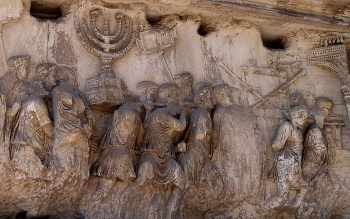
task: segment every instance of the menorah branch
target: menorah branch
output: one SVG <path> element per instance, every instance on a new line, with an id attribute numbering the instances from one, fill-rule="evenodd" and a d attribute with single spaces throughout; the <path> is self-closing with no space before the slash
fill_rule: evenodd
<path id="1" fill-rule="evenodd" d="M 116 26 L 114 28 L 114 33 L 110 33 L 110 23 L 109 14 L 104 14 L 104 16 L 100 10 L 95 10 L 90 12 L 90 23 L 85 18 L 81 19 L 81 24 L 77 21 L 75 22 L 75 26 L 80 40 L 85 48 L 92 53 L 97 56 L 101 58 L 102 64 L 101 68 L 100 77 L 104 77 L 106 75 L 110 76 L 113 75 L 112 66 L 113 60 L 126 54 L 131 48 L 135 42 L 136 38 L 136 29 L 132 21 L 129 17 L 119 13 L 115 15 L 117 22 Z M 97 22 L 97 18 L 102 15 L 103 17 L 102 25 L 98 29 Z"/>

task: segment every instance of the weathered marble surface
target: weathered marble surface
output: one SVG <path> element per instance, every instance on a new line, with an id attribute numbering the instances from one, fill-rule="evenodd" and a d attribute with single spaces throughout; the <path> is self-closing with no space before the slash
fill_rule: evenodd
<path id="1" fill-rule="evenodd" d="M 28 217 L 76 218 L 347 218 L 350 214 L 350 122 L 350 86 L 349 73 L 350 19 L 349 4 L 345 1 L 266 1 L 208 1 L 161 1 L 157 2 L 116 0 L 90 1 L 84 0 L 6 1 L 0 2 L 0 152 L 0 218 Z M 297 122 L 297 108 L 309 115 Z"/>

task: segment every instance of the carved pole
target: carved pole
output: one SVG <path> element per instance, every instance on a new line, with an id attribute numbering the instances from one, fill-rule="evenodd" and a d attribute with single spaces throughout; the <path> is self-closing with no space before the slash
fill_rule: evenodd
<path id="1" fill-rule="evenodd" d="M 2 30 L 3 24 L 0 24 L 0 32 L 1 44 L 3 52 L 4 59 L 3 61 L 4 65 L 1 65 L 5 68 L 3 69 L 5 73 L 8 69 L 7 62 L 7 56 L 3 40 L 3 34 Z"/>
<path id="2" fill-rule="evenodd" d="M 148 30 L 141 32 L 140 33 L 140 39 L 137 40 L 137 44 L 140 50 L 143 50 L 145 54 L 150 54 L 156 52 L 158 53 L 161 60 L 166 70 L 166 75 L 170 81 L 174 82 L 174 77 L 168 65 L 164 56 L 163 50 L 166 48 L 173 46 L 175 43 L 176 33 L 174 28 L 170 29 L 169 28 L 165 28 L 161 30 Z"/>
<path id="3" fill-rule="evenodd" d="M 218 66 L 222 68 L 229 76 L 232 76 L 237 80 L 245 87 L 251 91 L 255 96 L 261 100 L 265 99 L 264 98 L 263 96 L 259 94 L 256 90 L 249 85 L 240 78 L 232 71 L 220 60 L 219 59 L 218 64 L 217 62 Z M 267 99 L 266 102 L 275 108 L 280 109 L 272 103 Z M 255 106 L 251 106 L 249 107 L 253 107 Z"/>
<path id="4" fill-rule="evenodd" d="M 161 51 L 158 51 L 158 53 L 161 58 L 161 60 L 162 60 L 165 67 L 166 68 L 167 76 L 169 79 L 170 80 L 173 82 L 174 82 L 174 78 L 168 66 L 163 54 L 163 50 L 159 50 Z"/>
<path id="5" fill-rule="evenodd" d="M 253 107 L 257 107 L 264 103 L 266 101 L 270 98 L 275 95 L 280 91 L 285 88 L 289 86 L 293 83 L 299 78 L 305 75 L 306 74 L 304 70 L 301 70 L 291 78 L 284 83 L 268 94 L 264 97 L 263 98 L 263 99 L 256 103 L 251 106 Z"/>

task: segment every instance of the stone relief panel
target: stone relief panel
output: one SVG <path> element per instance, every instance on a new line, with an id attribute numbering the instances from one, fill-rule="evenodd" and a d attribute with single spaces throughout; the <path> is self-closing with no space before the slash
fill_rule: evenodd
<path id="1" fill-rule="evenodd" d="M 199 16 L 187 16 L 169 15 L 152 22 L 147 17 L 147 4 L 111 4 L 77 0 L 66 8 L 67 15 L 59 21 L 38 20 L 25 10 L 20 20 L 2 26 L 3 53 L 4 64 L 0 81 L 0 170 L 3 175 L 0 185 L 0 217 L 19 218 L 216 218 L 228 217 L 239 218 L 328 218 L 348 214 L 348 210 L 335 214 L 338 209 L 349 209 L 349 133 L 349 77 L 347 49 L 341 34 L 300 31 L 286 36 L 287 48 L 276 50 L 266 48 L 262 42 L 259 27 L 247 21 L 238 21 L 228 18 L 217 18 L 210 22 Z"/>

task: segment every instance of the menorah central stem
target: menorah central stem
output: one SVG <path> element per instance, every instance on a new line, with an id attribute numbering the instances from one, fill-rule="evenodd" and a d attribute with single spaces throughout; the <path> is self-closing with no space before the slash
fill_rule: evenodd
<path id="1" fill-rule="evenodd" d="M 101 69 L 100 75 L 99 77 L 103 78 L 107 77 L 110 78 L 114 78 L 115 76 L 113 72 L 112 63 L 113 65 L 112 58 L 110 57 L 101 57 L 102 64 Z"/>

